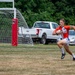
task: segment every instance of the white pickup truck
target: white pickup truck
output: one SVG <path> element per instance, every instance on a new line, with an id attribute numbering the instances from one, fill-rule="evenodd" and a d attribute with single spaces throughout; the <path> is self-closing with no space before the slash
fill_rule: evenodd
<path id="1" fill-rule="evenodd" d="M 53 30 L 58 26 L 58 24 L 54 22 L 44 21 L 37 21 L 32 25 L 34 26 L 30 29 L 27 29 L 23 27 L 19 27 L 19 35 L 26 35 L 30 34 L 33 40 L 34 41 L 38 41 L 43 44 L 48 44 L 50 42 L 56 42 L 57 40 L 60 36 L 58 35 L 52 35 Z"/>

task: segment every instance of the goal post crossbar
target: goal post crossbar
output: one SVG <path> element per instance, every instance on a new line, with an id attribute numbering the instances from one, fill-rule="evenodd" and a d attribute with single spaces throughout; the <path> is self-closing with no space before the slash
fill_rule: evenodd
<path id="1" fill-rule="evenodd" d="M 16 8 L 0 8 L 0 10 L 16 10 Z"/>

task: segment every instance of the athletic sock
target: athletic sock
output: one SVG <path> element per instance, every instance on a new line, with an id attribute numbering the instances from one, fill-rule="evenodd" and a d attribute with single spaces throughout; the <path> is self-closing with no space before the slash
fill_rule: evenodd
<path id="1" fill-rule="evenodd" d="M 62 55 L 63 54 L 65 54 L 64 48 L 61 48 Z"/>
<path id="2" fill-rule="evenodd" d="M 75 56 L 73 52 L 72 55 L 74 59 L 75 57 Z"/>

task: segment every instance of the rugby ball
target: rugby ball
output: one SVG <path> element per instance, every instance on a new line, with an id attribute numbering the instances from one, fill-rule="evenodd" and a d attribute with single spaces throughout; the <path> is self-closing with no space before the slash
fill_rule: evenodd
<path id="1" fill-rule="evenodd" d="M 57 34 L 61 34 L 61 30 L 57 30 L 56 32 Z"/>

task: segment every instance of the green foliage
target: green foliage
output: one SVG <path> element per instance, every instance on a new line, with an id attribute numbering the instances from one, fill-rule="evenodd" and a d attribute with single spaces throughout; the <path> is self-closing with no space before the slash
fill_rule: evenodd
<path id="1" fill-rule="evenodd" d="M 54 21 L 58 23 L 60 18 L 64 18 L 65 19 L 67 24 L 75 24 L 75 17 L 74 19 L 75 15 L 75 0 L 68 0 L 70 1 L 66 0 L 15 0 L 15 7 L 20 10 L 27 22 L 29 26 L 29 27 L 33 27 L 32 26 L 34 22 L 39 20 L 44 21 L 42 20 L 47 21 Z M 4 6 L 4 7 L 8 6 L 6 7 L 11 7 L 11 4 L 6 3 L 8 4 L 2 3 L 4 4 L 0 4 L 0 7 Z"/>

